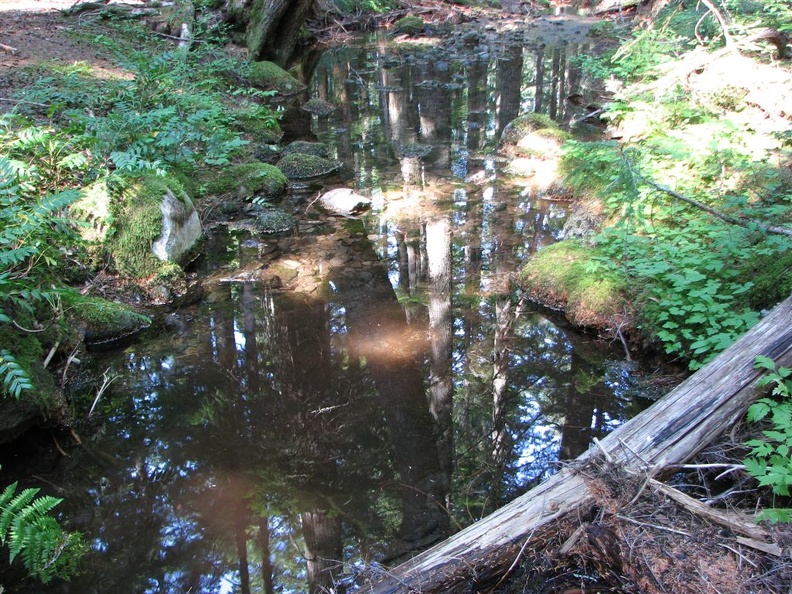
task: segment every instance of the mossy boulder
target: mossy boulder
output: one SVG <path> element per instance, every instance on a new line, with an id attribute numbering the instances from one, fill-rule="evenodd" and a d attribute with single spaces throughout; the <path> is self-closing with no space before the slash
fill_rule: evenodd
<path id="1" fill-rule="evenodd" d="M 310 155 L 327 159 L 330 153 L 329 148 L 325 143 L 302 141 L 294 141 L 283 148 L 282 153 L 284 155 L 298 153 Z"/>
<path id="2" fill-rule="evenodd" d="M 275 200 L 282 196 L 288 186 L 288 180 L 281 170 L 272 165 L 264 163 L 247 163 L 227 167 L 213 173 L 213 178 L 205 183 L 206 192 L 211 195 L 237 199 L 241 201 L 259 198 L 269 201 Z"/>
<path id="3" fill-rule="evenodd" d="M 500 140 L 499 149 L 507 154 L 519 156 L 531 156 L 543 158 L 555 158 L 559 156 L 561 144 L 572 137 L 569 133 L 562 131 L 554 121 L 544 114 L 532 113 L 517 117 L 505 127 Z"/>
<path id="4" fill-rule="evenodd" d="M 266 91 L 275 91 L 282 96 L 289 96 L 297 94 L 305 90 L 306 86 L 275 63 L 266 61 L 252 62 L 250 68 L 249 81 L 253 86 Z"/>
<path id="5" fill-rule="evenodd" d="M 132 335 L 150 326 L 151 320 L 146 316 L 125 305 L 96 297 L 74 296 L 69 299 L 69 308 L 68 318 L 71 326 L 77 330 L 86 344 L 91 345 L 114 342 Z"/>
<path id="6" fill-rule="evenodd" d="M 549 307 L 564 310 L 567 318 L 578 326 L 595 328 L 603 330 L 632 323 L 631 318 L 627 313 L 630 309 L 626 296 L 626 280 L 618 271 L 604 270 L 597 258 L 596 248 L 587 246 L 575 240 L 566 240 L 544 248 L 534 254 L 521 271 L 519 280 L 522 287 L 532 299 Z"/>
<path id="7" fill-rule="evenodd" d="M 301 109 L 318 116 L 322 117 L 328 115 L 337 109 L 336 105 L 317 97 L 314 97 L 301 106 Z"/>
<path id="8" fill-rule="evenodd" d="M 394 28 L 397 33 L 409 35 L 418 35 L 423 31 L 425 24 L 424 20 L 417 16 L 411 15 L 395 21 Z"/>
<path id="9" fill-rule="evenodd" d="M 168 264 L 178 263 L 195 245 L 203 235 L 199 218 L 192 201 L 178 182 L 174 179 L 166 177 L 146 176 L 131 183 L 122 193 L 114 208 L 113 219 L 114 232 L 108 243 L 117 269 L 121 274 L 134 278 L 145 278 L 155 276 Z"/>
<path id="10" fill-rule="evenodd" d="M 302 153 L 293 153 L 283 157 L 277 164 L 277 166 L 289 180 L 302 180 L 320 177 L 327 175 L 339 169 L 342 165 L 340 162 Z"/>
<path id="11" fill-rule="evenodd" d="M 234 119 L 237 129 L 249 139 L 252 143 L 275 143 L 279 141 L 284 134 L 277 122 L 273 122 L 271 118 L 263 118 L 254 110 L 239 110 L 234 113 Z"/>

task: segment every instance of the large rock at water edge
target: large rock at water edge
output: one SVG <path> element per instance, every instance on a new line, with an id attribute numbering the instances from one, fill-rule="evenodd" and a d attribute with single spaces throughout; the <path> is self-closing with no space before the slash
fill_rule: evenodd
<path id="1" fill-rule="evenodd" d="M 273 91 L 282 96 L 288 96 L 295 95 L 305 90 L 306 86 L 275 63 L 266 61 L 254 62 L 250 65 L 250 83 L 254 86 L 263 90 L 269 91 Z"/>
<path id="2" fill-rule="evenodd" d="M 120 273 L 135 278 L 144 278 L 160 273 L 165 263 L 178 264 L 203 236 L 200 219 L 192 201 L 178 182 L 172 178 L 149 176 L 138 180 L 123 192 L 115 213 L 115 232 L 110 242 L 111 254 Z"/>

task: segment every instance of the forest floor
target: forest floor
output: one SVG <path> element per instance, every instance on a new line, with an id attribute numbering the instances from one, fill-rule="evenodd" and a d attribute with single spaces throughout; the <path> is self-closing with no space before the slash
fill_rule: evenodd
<path id="1" fill-rule="evenodd" d="M 789 594 L 792 590 L 792 564 L 788 556 L 792 546 L 792 528 L 785 526 L 771 528 L 775 548 L 767 547 L 768 552 L 737 537 L 731 530 L 700 517 L 643 483 L 613 473 L 602 476 L 601 500 L 589 517 L 553 524 L 544 535 L 537 535 L 530 550 L 522 550 L 506 580 L 489 585 L 489 592 L 511 593 L 574 594 L 588 592 L 675 593 L 768 593 Z M 74 31 L 81 27 L 100 27 L 100 22 L 61 13 L 73 5 L 73 0 L 0 0 L 0 113 L 14 107 L 13 93 L 28 84 L 29 68 L 43 62 L 67 65 L 86 61 L 97 75 L 122 76 L 111 61 L 97 54 L 90 43 L 80 42 Z M 751 479 L 739 468 L 727 475 L 722 471 L 745 455 L 743 443 L 747 437 L 737 429 L 697 457 L 697 466 L 679 472 L 672 482 L 691 496 L 746 515 L 763 503 L 760 494 L 751 487 Z M 741 61 L 740 77 L 756 77 L 756 103 L 759 115 L 754 124 L 772 128 L 779 119 L 788 119 L 792 96 L 788 70 L 773 70 L 775 79 L 763 68 L 745 68 Z M 450 19 L 464 10 L 484 18 L 480 10 L 427 2 L 427 12 L 440 19 Z M 516 3 L 498 28 L 524 27 L 528 17 L 520 12 L 524 4 Z M 337 38 L 344 26 L 326 30 L 326 38 Z M 486 18 L 495 18 L 495 13 L 488 12 Z M 718 71 L 729 72 L 728 65 Z"/>

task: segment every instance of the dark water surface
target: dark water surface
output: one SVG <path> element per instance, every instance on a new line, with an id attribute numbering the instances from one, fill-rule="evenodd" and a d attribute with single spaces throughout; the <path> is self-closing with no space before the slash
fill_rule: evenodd
<path id="1" fill-rule="evenodd" d="M 126 349 L 86 357 L 83 401 L 92 402 L 104 375 L 110 381 L 90 419 L 79 426 L 80 444 L 67 434 L 54 436 L 69 453 L 65 458 L 49 443 L 40 450 L 4 454 L 10 470 L 27 467 L 23 482 L 66 499 L 59 508 L 65 527 L 82 531 L 90 548 L 82 574 L 67 585 L 16 584 L 12 591 L 103 593 L 316 591 L 334 585 L 336 592 L 375 575 L 379 567 L 429 546 L 520 494 L 641 409 L 638 364 L 626 361 L 623 349 L 572 330 L 559 317 L 520 300 L 509 279 L 532 252 L 560 238 L 567 210 L 543 181 L 507 182 L 493 151 L 503 126 L 521 112 L 540 111 L 563 123 L 579 115 L 564 98 L 588 90 L 572 56 L 587 49 L 573 40 L 522 39 L 519 46 L 390 46 L 379 40 L 326 51 L 314 65 L 310 94 L 342 105 L 326 119 L 293 110 L 290 126 L 315 133 L 352 172 L 347 184 L 374 199 L 374 211 L 360 222 L 317 218 L 286 238 L 253 237 L 221 227 L 214 230 L 202 274 L 213 275 L 203 300 L 170 316 L 164 331 Z M 269 290 L 250 273 L 275 267 L 286 290 Z M 305 212 L 312 196 L 295 194 L 286 203 Z"/>

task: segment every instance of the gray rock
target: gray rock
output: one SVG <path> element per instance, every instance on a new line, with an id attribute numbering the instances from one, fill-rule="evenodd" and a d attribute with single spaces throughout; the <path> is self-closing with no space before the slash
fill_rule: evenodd
<path id="1" fill-rule="evenodd" d="M 152 251 L 161 260 L 171 262 L 179 262 L 182 256 L 191 249 L 202 236 L 202 229 L 199 216 L 191 200 L 186 194 L 177 198 L 170 189 L 163 197 L 160 207 L 162 214 L 162 236 L 152 244 Z"/>
<path id="2" fill-rule="evenodd" d="M 339 188 L 328 191 L 317 198 L 316 204 L 327 213 L 341 216 L 349 218 L 356 218 L 361 214 L 371 208 L 371 200 L 357 193 L 353 190 L 348 188 Z"/>

